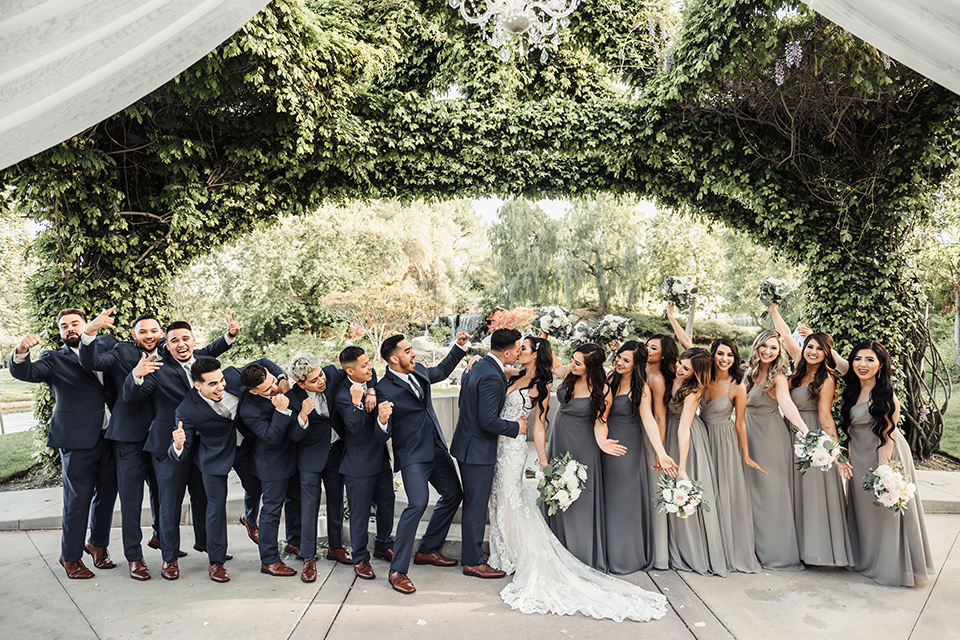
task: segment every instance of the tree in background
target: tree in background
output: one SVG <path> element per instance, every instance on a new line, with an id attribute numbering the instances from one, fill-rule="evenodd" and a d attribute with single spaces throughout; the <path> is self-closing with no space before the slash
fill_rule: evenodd
<path id="1" fill-rule="evenodd" d="M 505 201 L 499 210 L 496 222 L 490 228 L 489 233 L 493 270 L 500 281 L 493 286 L 493 296 L 501 306 L 510 307 L 520 305 L 535 306 L 559 299 L 562 289 L 557 258 L 559 247 L 560 223 L 550 218 L 539 206 L 526 200 L 518 199 Z"/>

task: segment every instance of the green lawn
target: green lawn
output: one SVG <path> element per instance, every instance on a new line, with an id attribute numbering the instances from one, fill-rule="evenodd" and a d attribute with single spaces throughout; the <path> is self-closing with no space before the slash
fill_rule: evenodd
<path id="1" fill-rule="evenodd" d="M 13 379 L 8 369 L 0 369 L 0 385 L 2 385 L 2 393 L 0 393 L 0 402 L 10 402 L 33 401 L 34 396 L 33 391 L 36 385 Z"/>
<path id="2" fill-rule="evenodd" d="M 954 387 L 954 388 L 946 413 L 944 416 L 944 431 L 940 446 L 940 450 L 960 459 L 960 385 Z"/>
<path id="3" fill-rule="evenodd" d="M 12 434 L 0 435 L 0 483 L 10 478 L 33 466 L 36 462 L 34 456 L 33 431 L 26 431 Z"/>

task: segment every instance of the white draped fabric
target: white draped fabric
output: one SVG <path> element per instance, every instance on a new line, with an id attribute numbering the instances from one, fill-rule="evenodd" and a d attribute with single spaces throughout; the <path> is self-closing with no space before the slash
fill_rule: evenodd
<path id="1" fill-rule="evenodd" d="M 807 0 L 809 6 L 824 16 L 898 61 L 960 95 L 960 0 Z"/>
<path id="2" fill-rule="evenodd" d="M 117 112 L 166 83 L 229 38 L 267 4 L 267 0 L 0 0 L 0 168 L 6 167 L 61 142 Z"/>

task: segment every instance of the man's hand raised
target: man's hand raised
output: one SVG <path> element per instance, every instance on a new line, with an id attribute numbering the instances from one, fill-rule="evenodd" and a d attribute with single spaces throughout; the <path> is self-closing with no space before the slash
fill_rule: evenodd
<path id="1" fill-rule="evenodd" d="M 135 378 L 142 378 L 160 368 L 163 364 L 162 362 L 154 360 L 153 357 L 143 352 L 138 363 L 132 372 Z"/>
<path id="2" fill-rule="evenodd" d="M 114 306 L 99 313 L 87 326 L 84 332 L 89 336 L 95 336 L 101 328 L 115 328 L 113 315 L 118 307 Z"/>
<path id="3" fill-rule="evenodd" d="M 289 398 L 282 394 L 279 394 L 271 397 L 271 402 L 277 410 L 282 412 L 287 410 L 289 406 Z"/>
<path id="4" fill-rule="evenodd" d="M 232 313 L 226 314 L 226 318 L 227 334 L 231 339 L 235 339 L 239 333 L 240 329 L 240 326 L 236 318 L 235 313 L 231 312 Z"/>
<path id="5" fill-rule="evenodd" d="M 174 445 L 176 450 L 181 450 L 185 442 L 185 433 L 183 429 L 182 421 L 178 422 L 178 426 L 176 430 L 172 432 L 173 440 Z"/>
<path id="6" fill-rule="evenodd" d="M 16 348 L 16 353 L 21 354 L 27 353 L 29 349 L 40 344 L 41 342 L 39 337 L 35 334 L 29 334 L 21 340 Z"/>

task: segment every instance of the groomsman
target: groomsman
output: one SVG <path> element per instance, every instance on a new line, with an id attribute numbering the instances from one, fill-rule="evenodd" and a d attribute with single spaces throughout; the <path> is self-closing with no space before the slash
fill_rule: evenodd
<path id="1" fill-rule="evenodd" d="M 60 563 L 69 579 L 87 579 L 96 575 L 82 563 L 84 548 L 92 557 L 96 568 L 107 569 L 115 567 L 107 552 L 113 511 L 116 498 L 116 468 L 113 453 L 105 438 L 105 431 L 110 419 L 109 406 L 116 400 L 116 391 L 111 380 L 82 368 L 79 358 L 80 337 L 87 324 L 84 312 L 74 308 L 61 310 L 57 317 L 60 336 L 65 346 L 60 350 L 45 350 L 35 362 L 30 360 L 29 349 L 40 344 L 40 338 L 32 333 L 22 339 L 12 354 L 9 365 L 12 376 L 21 381 L 48 384 L 56 402 L 50 422 L 47 446 L 59 449 L 62 465 L 63 507 Z M 88 516 L 90 520 L 90 536 L 85 546 L 84 541 Z"/>
<path id="2" fill-rule="evenodd" d="M 180 525 L 182 504 L 186 489 L 189 483 L 196 541 L 193 549 L 206 552 L 206 530 L 205 526 L 206 498 L 199 470 L 191 464 L 183 465 L 170 459 L 168 453 L 176 423 L 174 413 L 186 395 L 193 387 L 190 370 L 197 356 L 209 356 L 211 352 L 223 353 L 233 343 L 229 333 L 204 349 L 195 349 L 195 340 L 190 325 L 184 321 L 176 321 L 167 326 L 165 351 L 160 362 L 143 352 L 135 366 L 125 379 L 121 395 L 124 402 L 133 404 L 151 398 L 153 405 L 153 418 L 143 450 L 151 454 L 151 461 L 157 480 L 160 502 L 160 542 L 162 557 L 161 578 L 175 581 L 179 576 L 178 559 L 180 555 Z"/>
<path id="3" fill-rule="evenodd" d="M 393 438 L 394 465 L 401 473 L 408 501 L 398 523 L 389 580 L 395 590 L 407 594 L 417 591 L 407 574 L 418 523 L 427 506 L 429 495 L 428 482 L 439 492 L 440 496 L 414 558 L 414 564 L 430 564 L 444 567 L 457 565 L 457 560 L 443 556 L 439 552 L 462 499 L 462 491 L 454 462 L 450 454 L 432 403 L 431 384 L 446 379 L 467 352 L 470 335 L 460 331 L 456 343 L 447 356 L 438 366 L 429 368 L 417 363 L 410 343 L 401 335 L 392 336 L 382 343 L 380 354 L 389 367 L 377 385 L 378 399 L 392 403 L 392 413 L 384 423 L 378 421 L 378 426 Z"/>
<path id="4" fill-rule="evenodd" d="M 395 498 L 390 460 L 386 444 L 389 437 L 385 430 L 378 427 L 377 421 L 386 425 L 393 410 L 389 401 L 380 401 L 376 411 L 369 411 L 363 404 L 373 377 L 373 367 L 368 356 L 361 347 L 349 346 L 340 353 L 339 360 L 346 375 L 336 394 L 336 407 L 344 422 L 344 454 L 340 469 L 344 479 L 349 506 L 351 511 L 350 532 L 353 562 L 356 574 L 363 579 L 375 579 L 375 574 L 369 562 L 370 554 L 367 548 L 371 504 L 376 506 L 376 531 L 374 556 L 392 562 L 394 541 L 392 535 Z"/>
<path id="5" fill-rule="evenodd" d="M 131 578 L 144 581 L 151 577 L 142 552 L 141 514 L 145 481 L 149 487 L 154 534 L 147 545 L 159 550 L 159 494 L 156 484 L 156 477 L 150 462 L 151 454 L 143 450 L 154 414 L 152 403 L 142 399 L 127 402 L 118 397 L 105 435 L 115 454 L 121 513 L 122 540 Z M 153 314 L 142 314 L 134 320 L 131 341 L 118 342 L 109 334 L 95 337 L 100 328 L 115 328 L 113 315 L 116 306 L 102 312 L 89 323 L 81 336 L 80 359 L 86 369 L 109 374 L 117 389 L 121 389 L 125 379 L 145 353 L 149 358 L 159 360 L 163 334 L 158 320 Z M 226 350 L 240 330 L 234 316 L 227 315 L 227 335 L 205 349 L 214 357 Z M 194 517 L 201 515 L 195 509 Z"/>

